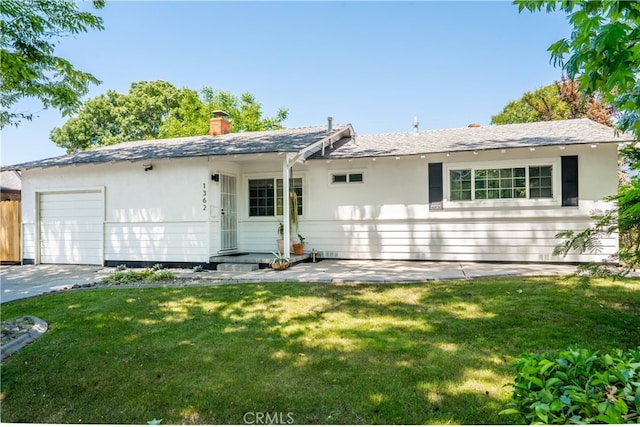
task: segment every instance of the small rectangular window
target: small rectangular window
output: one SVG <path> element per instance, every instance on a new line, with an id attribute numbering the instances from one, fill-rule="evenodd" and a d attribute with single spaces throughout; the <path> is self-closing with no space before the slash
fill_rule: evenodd
<path id="1" fill-rule="evenodd" d="M 361 172 L 354 173 L 337 173 L 331 175 L 331 184 L 356 183 L 360 183 L 364 182 L 364 174 Z"/>

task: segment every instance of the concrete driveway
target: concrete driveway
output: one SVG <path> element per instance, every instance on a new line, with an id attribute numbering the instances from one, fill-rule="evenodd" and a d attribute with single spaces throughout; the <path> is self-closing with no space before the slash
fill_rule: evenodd
<path id="1" fill-rule="evenodd" d="M 17 266 L 0 266 L 0 302 L 6 302 L 18 299 L 39 295 L 49 292 L 67 289 L 75 285 L 97 282 L 110 273 L 104 271 L 102 267 L 96 266 L 72 265 L 19 265 Z"/>
<path id="2" fill-rule="evenodd" d="M 188 269 L 171 269 L 176 276 L 193 284 L 247 283 L 292 281 L 322 283 L 384 283 L 417 282 L 437 280 L 460 280 L 484 277 L 549 275 L 570 274 L 575 272 L 576 266 L 561 264 L 533 264 L 445 262 L 393 261 L 350 260 L 324 260 L 317 263 L 305 263 L 297 264 L 286 270 L 278 272 L 268 269 L 246 272 L 232 272 L 208 271 L 196 273 Z M 17 266 L 0 266 L 0 302 L 6 302 L 72 288 L 100 282 L 102 278 L 112 273 L 115 269 L 96 266 L 72 265 L 19 265 Z"/>

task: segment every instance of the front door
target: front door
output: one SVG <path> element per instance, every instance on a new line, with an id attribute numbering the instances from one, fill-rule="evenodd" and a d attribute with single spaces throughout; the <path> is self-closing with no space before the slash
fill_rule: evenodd
<path id="1" fill-rule="evenodd" d="M 220 195 L 221 219 L 220 223 L 221 229 L 221 246 L 220 252 L 227 252 L 237 250 L 237 200 L 236 177 L 231 175 L 220 174 Z"/>

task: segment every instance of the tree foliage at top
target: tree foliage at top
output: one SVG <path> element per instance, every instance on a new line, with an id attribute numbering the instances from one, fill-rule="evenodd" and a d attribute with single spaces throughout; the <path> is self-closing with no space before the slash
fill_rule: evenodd
<path id="1" fill-rule="evenodd" d="M 158 136 L 164 138 L 174 137 L 204 135 L 209 131 L 209 120 L 213 110 L 222 110 L 229 114 L 229 119 L 231 123 L 231 132 L 257 131 L 283 129 L 282 123 L 288 117 L 288 111 L 281 107 L 274 117 L 262 117 L 262 111 L 261 104 L 257 102 L 254 95 L 248 92 L 242 93 L 239 97 L 227 91 L 216 91 L 209 87 L 204 87 L 200 92 L 200 96 L 194 91 L 186 89 L 185 94 L 177 108 L 173 109 L 164 122 Z"/>
<path id="2" fill-rule="evenodd" d="M 103 30 L 102 19 L 89 13 L 80 11 L 76 0 L 2 0 L 0 4 L 0 69 L 2 77 L 0 84 L 0 128 L 10 125 L 18 125 L 24 120 L 32 120 L 33 113 L 12 112 L 10 108 L 23 98 L 35 98 L 41 101 L 45 108 L 54 107 L 64 115 L 75 113 L 82 104 L 81 99 L 88 91 L 89 84 L 100 84 L 99 80 L 91 74 L 78 70 L 67 60 L 55 55 L 55 46 L 60 38 L 87 32 L 91 29 Z M 98 8 L 104 5 L 104 0 L 96 0 L 92 3 Z"/>
<path id="3" fill-rule="evenodd" d="M 572 28 L 571 35 L 556 42 L 549 47 L 553 64 L 560 65 L 569 78 L 578 80 L 580 90 L 589 95 L 599 92 L 603 96 L 603 103 L 612 105 L 619 117 L 616 124 L 621 130 L 633 133 L 636 137 L 640 136 L 640 1 L 635 0 L 623 1 L 547 0 L 515 0 L 520 10 L 539 11 L 544 9 L 548 12 L 560 10 L 566 13 Z"/>
<path id="4" fill-rule="evenodd" d="M 499 114 L 492 116 L 491 124 L 508 124 L 581 118 L 586 117 L 608 126 L 613 126 L 612 122 L 613 108 L 603 104 L 599 93 L 587 95 L 579 91 L 577 81 L 568 79 L 563 76 L 561 80 L 531 92 L 526 92 L 521 99 L 509 102 Z"/>
<path id="5" fill-rule="evenodd" d="M 286 109 L 279 109 L 276 117 L 262 117 L 261 106 L 250 92 L 244 93 L 239 97 L 224 91 L 218 91 L 205 87 L 200 93 L 188 88 L 177 88 L 169 82 L 159 80 L 150 82 L 144 81 L 132 83 L 127 94 L 122 94 L 112 90 L 88 100 L 78 114 L 67 121 L 62 127 L 53 129 L 50 136 L 53 142 L 70 153 L 128 141 L 203 135 L 208 134 L 211 111 L 222 110 L 229 114 L 231 132 L 280 129 L 288 113 Z"/>

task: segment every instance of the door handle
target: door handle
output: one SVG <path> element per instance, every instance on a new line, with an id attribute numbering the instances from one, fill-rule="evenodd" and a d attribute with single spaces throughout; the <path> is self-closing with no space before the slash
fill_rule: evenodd
<path id="1" fill-rule="evenodd" d="M 225 214 L 224 208 L 221 208 L 220 210 L 220 214 L 223 215 Z"/>

